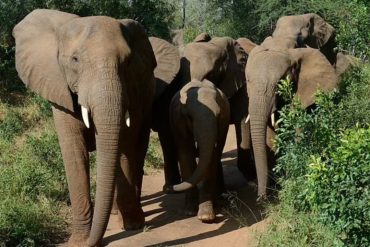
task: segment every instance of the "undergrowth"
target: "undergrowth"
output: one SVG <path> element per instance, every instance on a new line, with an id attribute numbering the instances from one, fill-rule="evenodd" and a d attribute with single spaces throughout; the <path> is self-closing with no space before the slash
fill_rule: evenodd
<path id="1" fill-rule="evenodd" d="M 277 132 L 276 144 L 278 157 L 277 164 L 274 170 L 280 178 L 279 182 L 282 188 L 279 194 L 280 203 L 270 210 L 270 217 L 274 219 L 267 233 L 262 236 L 261 246 L 355 246 L 364 247 L 370 245 L 370 113 L 370 65 L 364 65 L 352 69 L 342 80 L 337 91 L 329 93 L 318 92 L 316 96 L 316 106 L 308 110 L 302 108 L 299 101 L 286 93 L 287 98 L 291 97 L 291 103 L 287 105 L 280 111 L 279 128 Z M 280 87 L 290 87 L 289 83 L 283 82 Z M 285 90 L 280 90 L 283 95 Z"/>

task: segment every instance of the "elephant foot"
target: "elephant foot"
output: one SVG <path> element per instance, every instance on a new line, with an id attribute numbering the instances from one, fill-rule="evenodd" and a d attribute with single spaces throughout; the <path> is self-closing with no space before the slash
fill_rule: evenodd
<path id="1" fill-rule="evenodd" d="M 200 220 L 204 223 L 212 223 L 214 222 L 216 218 L 214 210 L 212 201 L 207 201 L 205 202 L 204 202 L 199 205 L 198 218 Z"/>
<path id="2" fill-rule="evenodd" d="M 143 212 L 141 208 L 138 212 L 128 212 L 123 215 L 122 214 L 123 225 L 122 229 L 129 231 L 131 231 L 141 229 L 144 227 L 145 221 L 144 213 Z"/>

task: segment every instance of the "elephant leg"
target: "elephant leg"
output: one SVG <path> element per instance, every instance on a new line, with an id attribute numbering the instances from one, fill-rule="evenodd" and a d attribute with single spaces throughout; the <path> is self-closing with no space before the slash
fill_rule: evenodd
<path id="1" fill-rule="evenodd" d="M 179 169 L 178 164 L 178 157 L 175 143 L 174 138 L 171 132 L 170 125 L 165 128 L 158 128 L 158 134 L 159 138 L 162 149 L 164 160 L 165 185 L 163 187 L 163 191 L 167 193 L 171 192 L 172 186 L 181 182 L 181 178 Z"/>
<path id="2" fill-rule="evenodd" d="M 145 220 L 143 211 L 141 207 L 140 198 L 138 197 L 137 190 L 138 179 L 137 178 L 138 173 L 137 164 L 137 158 L 134 152 L 125 154 L 121 154 L 120 161 L 120 165 L 121 169 L 117 169 L 117 177 L 116 181 L 117 189 L 117 205 L 119 209 L 123 222 L 123 229 L 128 230 L 134 230 L 142 228 L 144 226 Z"/>
<path id="3" fill-rule="evenodd" d="M 244 123 L 244 118 L 241 123 L 235 123 L 235 127 L 237 143 L 237 154 L 238 152 L 237 164 L 238 168 L 247 180 L 247 181 L 251 181 L 256 179 L 256 171 L 254 163 L 252 156 L 251 140 L 250 135 L 250 130 L 249 123 L 247 124 Z"/>
<path id="4" fill-rule="evenodd" d="M 228 123 L 227 125 L 220 128 L 218 135 L 216 163 L 217 167 L 216 166 L 217 173 L 216 173 L 215 194 L 215 198 L 219 196 L 223 193 L 225 188 L 224 185 L 223 166 L 221 161 L 222 157 L 223 150 L 225 145 L 228 131 Z M 222 123 L 219 125 L 222 126 Z"/>
<path id="5" fill-rule="evenodd" d="M 214 209 L 214 205 L 213 203 L 215 198 L 217 178 L 219 171 L 217 168 L 219 163 L 217 159 L 218 154 L 216 152 L 213 156 L 211 168 L 206 178 L 200 183 L 199 196 L 199 208 L 197 216 L 199 220 L 205 223 L 210 223 L 214 222 L 216 218 Z"/>
<path id="6" fill-rule="evenodd" d="M 64 163 L 72 209 L 73 218 L 72 223 L 72 235 L 69 241 L 70 246 L 77 246 L 85 241 L 89 236 L 91 225 L 92 215 L 92 211 L 90 193 L 89 168 L 89 156 L 84 136 L 86 131 L 84 124 L 75 116 L 53 107 L 53 111 L 54 121 L 60 145 Z"/>
<path id="7" fill-rule="evenodd" d="M 148 126 L 147 128 L 143 128 L 140 132 L 139 141 L 137 149 L 136 148 L 137 154 L 137 184 L 136 186 L 137 196 L 140 201 L 141 196 L 142 182 L 143 182 L 144 170 L 145 158 L 149 143 L 150 132 L 150 128 Z"/>
<path id="8" fill-rule="evenodd" d="M 181 171 L 181 174 L 184 181 L 192 175 L 196 168 L 196 162 L 195 151 L 196 153 L 194 142 L 192 138 L 177 138 L 178 154 Z M 194 187 L 185 192 L 185 215 L 192 216 L 196 215 L 198 208 L 198 191 L 197 187 Z"/>

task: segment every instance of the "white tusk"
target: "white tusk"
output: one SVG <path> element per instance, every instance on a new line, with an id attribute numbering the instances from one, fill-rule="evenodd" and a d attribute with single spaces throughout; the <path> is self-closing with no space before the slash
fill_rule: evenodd
<path id="1" fill-rule="evenodd" d="M 130 118 L 129 113 L 130 112 L 126 111 L 125 116 L 125 122 L 128 128 L 129 126 L 130 128 Z"/>
<path id="2" fill-rule="evenodd" d="M 248 123 L 250 119 L 250 115 L 248 113 L 247 119 L 246 117 L 245 124 L 247 124 Z"/>
<path id="3" fill-rule="evenodd" d="M 89 120 L 88 111 L 86 107 L 82 106 L 81 107 L 82 116 L 85 126 L 86 124 L 87 129 L 88 128 L 90 127 Z"/>
<path id="4" fill-rule="evenodd" d="M 271 115 L 271 122 L 273 127 L 276 128 L 275 115 L 273 112 Z"/>

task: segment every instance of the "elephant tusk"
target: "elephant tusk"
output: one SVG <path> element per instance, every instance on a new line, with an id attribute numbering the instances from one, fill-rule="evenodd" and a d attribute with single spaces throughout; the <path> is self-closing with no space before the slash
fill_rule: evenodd
<path id="1" fill-rule="evenodd" d="M 245 124 L 247 124 L 250 120 L 250 115 L 248 113 L 247 119 L 246 117 Z"/>
<path id="2" fill-rule="evenodd" d="M 83 121 L 87 128 L 91 127 L 90 126 L 89 121 L 88 111 L 86 107 L 82 106 L 81 105 L 81 109 Z"/>
<path id="3" fill-rule="evenodd" d="M 272 125 L 274 128 L 275 130 L 277 126 L 276 125 L 275 118 L 275 114 L 273 112 L 271 115 L 271 121 Z"/>
<path id="4" fill-rule="evenodd" d="M 130 116 L 128 111 L 126 111 L 125 116 L 125 122 L 128 128 L 129 126 L 130 128 Z"/>
<path id="5" fill-rule="evenodd" d="M 182 184 L 174 185 L 173 187 L 173 191 L 178 192 L 184 191 L 189 189 L 193 187 L 194 186 L 190 183 L 185 181 L 185 182 L 180 183 Z"/>

